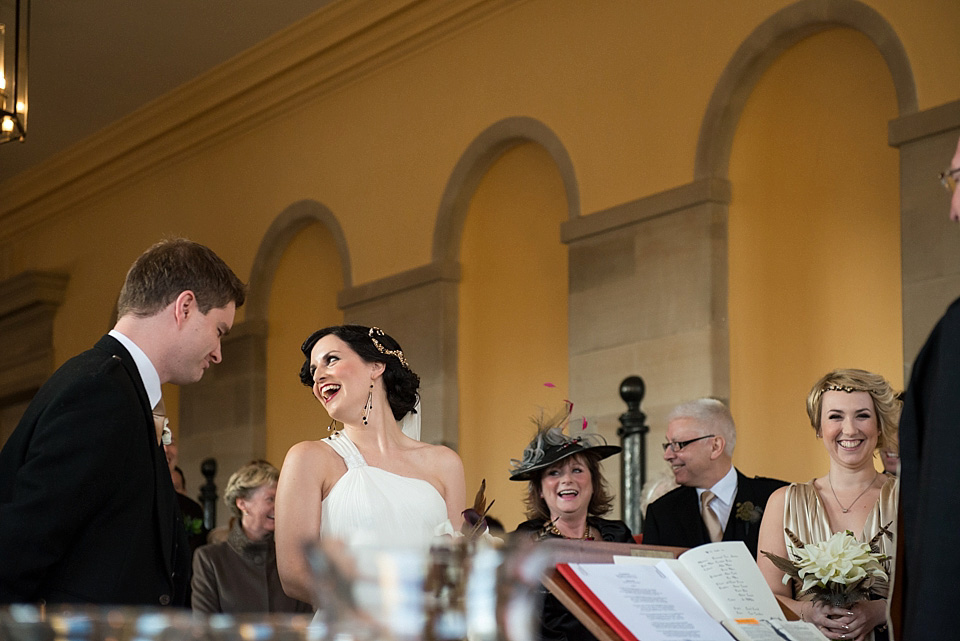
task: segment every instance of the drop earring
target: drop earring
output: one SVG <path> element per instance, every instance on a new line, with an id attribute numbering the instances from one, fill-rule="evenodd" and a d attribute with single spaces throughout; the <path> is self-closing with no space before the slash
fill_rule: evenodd
<path id="1" fill-rule="evenodd" d="M 368 417 L 371 410 L 372 412 L 372 400 L 373 382 L 371 382 L 370 387 L 368 394 L 368 398 L 362 412 L 362 421 L 364 425 L 368 425 Z"/>

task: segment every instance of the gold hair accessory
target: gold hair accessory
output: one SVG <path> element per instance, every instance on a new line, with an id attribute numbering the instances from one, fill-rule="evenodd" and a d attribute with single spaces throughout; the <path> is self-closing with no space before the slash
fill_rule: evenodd
<path id="1" fill-rule="evenodd" d="M 848 393 L 852 393 L 858 391 L 852 387 L 847 385 L 836 384 L 832 384 L 824 388 L 823 392 L 832 391 L 840 391 Z"/>
<path id="2" fill-rule="evenodd" d="M 383 354 L 395 356 L 400 362 L 403 368 L 410 370 L 409 366 L 406 361 L 401 349 L 393 350 L 386 349 L 377 339 L 376 336 L 384 336 L 384 332 L 380 329 L 376 327 L 371 327 L 369 331 L 369 336 L 377 350 Z"/>

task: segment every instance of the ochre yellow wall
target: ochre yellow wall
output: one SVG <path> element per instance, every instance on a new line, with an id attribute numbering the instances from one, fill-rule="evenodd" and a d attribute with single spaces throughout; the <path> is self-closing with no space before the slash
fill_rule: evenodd
<path id="1" fill-rule="evenodd" d="M 527 143 L 505 153 L 488 171 L 471 200 L 461 245 L 462 281 L 460 286 L 459 319 L 460 452 L 465 466 L 468 504 L 472 502 L 481 480 L 487 479 L 486 499 L 497 501 L 491 512 L 510 529 L 523 520 L 522 497 L 527 483 L 509 482 L 510 458 L 520 458 L 535 429 L 529 419 L 543 407 L 551 416 L 565 399 L 568 382 L 567 313 L 567 249 L 559 241 L 559 226 L 566 216 L 566 202 L 560 177 L 549 155 L 541 147 Z M 549 381 L 555 388 L 544 387 Z"/>
<path id="2" fill-rule="evenodd" d="M 456 160 L 478 133 L 501 118 L 522 115 L 538 118 L 558 134 L 576 169 L 584 215 L 689 182 L 702 114 L 721 73 L 743 40 L 768 17 L 792 3 L 781 0 L 711 4 L 698 1 L 585 3 L 580 0 L 530 0 L 507 9 L 353 83 L 310 100 L 281 119 L 222 140 L 90 202 L 79 205 L 43 229 L 32 228 L 15 240 L 5 239 L 0 267 L 3 277 L 30 268 L 68 267 L 71 253 L 98 253 L 112 266 L 103 283 L 112 286 L 127 260 L 163 232 L 174 231 L 205 239 L 229 257 L 240 272 L 247 273 L 259 240 L 275 213 L 302 197 L 313 197 L 329 206 L 342 224 L 354 261 L 354 283 L 359 284 L 427 263 L 438 201 Z M 867 1 L 889 21 L 904 45 L 917 85 L 921 110 L 960 96 L 960 67 L 956 41 L 960 19 L 951 0 L 906 3 L 899 0 Z M 394 252 L 389 240 L 409 229 L 407 252 Z M 70 330 L 64 327 L 57 342 L 69 354 L 80 341 L 70 344 Z M 109 224 L 111 253 L 97 231 Z M 54 252 L 52 245 L 73 243 L 76 252 Z M 381 234 L 366 234 L 372 220 L 381 224 Z M 49 232 L 66 233 L 58 244 Z"/>
<path id="3" fill-rule="evenodd" d="M 805 414 L 805 400 L 811 386 L 822 375 L 837 367 L 856 367 L 884 374 L 898 390 L 902 385 L 902 349 L 898 153 L 886 145 L 886 123 L 897 114 L 892 82 L 882 59 L 866 38 L 850 30 L 833 30 L 805 39 L 782 55 L 763 76 L 749 100 L 736 135 L 730 167 L 733 195 L 729 219 L 729 302 L 732 409 L 739 428 L 736 461 L 748 472 L 804 482 L 826 471 L 828 459 Z"/>
<path id="4" fill-rule="evenodd" d="M 791 3 L 783 0 L 745 2 L 532 0 L 511 5 L 335 89 L 299 97 L 282 116 L 230 133 L 110 188 L 15 234 L 0 223 L 0 280 L 30 269 L 69 272 L 66 299 L 56 315 L 53 340 L 58 364 L 91 345 L 106 330 L 125 269 L 142 250 L 166 234 L 182 234 L 213 247 L 246 281 L 265 233 L 280 211 L 304 198 L 323 202 L 341 224 L 356 286 L 430 263 L 439 204 L 458 160 L 479 134 L 501 119 L 526 115 L 551 129 L 570 157 L 580 201 L 573 206 L 585 216 L 690 182 L 703 115 L 718 80 L 739 46 L 764 21 Z M 897 248 L 897 153 L 887 146 L 886 122 L 898 114 L 889 74 L 872 44 L 855 34 L 834 32 L 802 42 L 775 61 L 750 98 L 735 143 L 730 169 L 734 197 L 730 213 L 730 315 L 732 399 L 742 434 L 736 460 L 749 472 L 804 479 L 821 471 L 825 456 L 806 425 L 802 402 L 810 384 L 829 367 L 854 364 L 881 371 L 899 385 L 900 284 Z M 472 201 L 461 248 L 460 351 L 461 444 L 470 495 L 484 476 L 508 525 L 519 520 L 519 487 L 506 481 L 507 459 L 518 456 L 531 431 L 527 418 L 540 406 L 557 404 L 568 388 L 566 248 L 557 239 L 567 206 L 556 170 L 541 149 L 524 145 L 494 164 Z M 296 238 L 278 268 L 269 307 L 267 456 L 277 465 L 293 440 L 323 436 L 324 415 L 295 378 L 299 343 L 311 328 L 343 318 L 334 303 L 343 279 L 326 231 L 317 225 Z M 910 63 L 921 111 L 960 98 L 960 14 L 954 0 L 868 0 L 897 33 Z M 8 188 L 0 181 L 0 216 Z"/>
<path id="5" fill-rule="evenodd" d="M 279 468 L 289 448 L 297 442 L 322 438 L 328 435 L 329 416 L 308 387 L 300 383 L 298 373 L 304 361 L 300 348 L 304 339 L 317 329 L 343 323 L 343 314 L 336 308 L 336 294 L 344 287 L 340 258 L 330 231 L 321 223 L 313 223 L 298 233 L 287 247 L 276 270 L 270 298 L 269 330 L 267 344 L 267 431 L 266 458 Z"/>

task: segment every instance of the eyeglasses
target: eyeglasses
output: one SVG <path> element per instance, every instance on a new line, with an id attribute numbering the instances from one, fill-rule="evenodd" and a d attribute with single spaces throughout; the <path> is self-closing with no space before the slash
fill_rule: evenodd
<path id="1" fill-rule="evenodd" d="M 960 167 L 956 168 L 951 168 L 939 174 L 939 179 L 944 188 L 952 194 L 956 189 L 958 178 L 960 175 Z"/>
<path id="2" fill-rule="evenodd" d="M 684 441 L 671 442 L 663 443 L 662 446 L 665 453 L 669 447 L 675 453 L 680 451 L 692 443 L 705 439 L 714 437 L 717 435 L 711 434 Z"/>

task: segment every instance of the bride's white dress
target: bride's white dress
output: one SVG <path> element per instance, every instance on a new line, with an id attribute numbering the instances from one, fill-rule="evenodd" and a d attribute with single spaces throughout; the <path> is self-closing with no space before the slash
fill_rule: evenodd
<path id="1" fill-rule="evenodd" d="M 321 539 L 336 538 L 352 546 L 389 545 L 429 545 L 434 536 L 442 531 L 448 520 L 447 509 L 443 498 L 434 486 L 425 480 L 401 476 L 369 465 L 346 434 L 341 431 L 324 439 L 344 460 L 348 470 L 336 483 L 322 503 Z"/>

